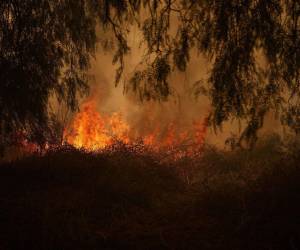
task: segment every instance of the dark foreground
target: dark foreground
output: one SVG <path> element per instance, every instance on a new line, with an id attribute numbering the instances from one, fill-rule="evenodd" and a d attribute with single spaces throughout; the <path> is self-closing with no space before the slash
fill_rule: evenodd
<path id="1" fill-rule="evenodd" d="M 300 166 L 297 145 L 289 145 L 288 150 L 281 148 L 276 138 L 270 138 L 252 152 L 240 151 L 227 153 L 206 149 L 201 159 L 185 159 L 176 163 L 157 163 L 157 156 L 145 153 L 136 153 L 134 149 L 120 148 L 112 152 L 95 155 L 72 150 L 66 150 L 50 153 L 43 157 L 32 157 L 10 164 L 3 164 L 0 169 L 0 250 L 21 249 L 39 250 L 82 249 L 201 249 L 249 249 L 253 250 L 266 249 L 300 250 Z"/>

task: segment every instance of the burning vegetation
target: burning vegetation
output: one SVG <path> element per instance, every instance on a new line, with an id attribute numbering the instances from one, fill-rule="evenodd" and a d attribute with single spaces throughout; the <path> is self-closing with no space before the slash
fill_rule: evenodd
<path id="1" fill-rule="evenodd" d="M 129 143 L 129 127 L 126 123 L 122 118 L 121 114 L 115 113 L 110 116 L 102 116 L 96 109 L 96 104 L 91 101 L 84 104 L 80 113 L 75 116 L 69 128 L 66 129 L 64 137 L 65 141 L 70 144 L 77 148 L 82 148 L 91 151 L 103 149 L 108 146 L 112 145 L 115 140 L 121 141 L 126 144 Z"/>
<path id="2" fill-rule="evenodd" d="M 12 135 L 10 144 L 14 145 L 6 149 L 4 161 L 9 161 L 13 160 L 37 153 L 43 155 L 49 151 L 63 149 L 67 147 L 72 147 L 87 152 L 99 152 L 111 151 L 116 147 L 123 145 L 129 149 L 138 148 L 140 152 L 143 151 L 155 155 L 159 154 L 164 158 L 174 161 L 187 157 L 196 159 L 203 150 L 207 133 L 208 123 L 207 118 L 189 120 L 182 117 L 179 118 L 185 123 L 178 121 L 176 116 L 163 120 L 155 117 L 156 113 L 143 110 L 143 114 L 139 119 L 143 121 L 135 122 L 127 119 L 121 111 L 117 112 L 100 112 L 95 98 L 90 98 L 81 105 L 79 112 L 74 114 L 69 123 L 59 122 L 53 123 L 49 130 L 41 131 L 46 140 L 41 143 L 36 142 L 30 133 L 26 130 L 22 130 L 17 133 Z M 160 110 L 159 116 L 162 115 Z"/>
<path id="3" fill-rule="evenodd" d="M 142 134 L 137 133 L 138 129 L 133 126 L 130 126 L 121 113 L 116 112 L 109 115 L 100 113 L 97 109 L 96 101 L 87 101 L 82 106 L 80 112 L 75 115 L 71 123 L 64 131 L 64 143 L 69 144 L 79 149 L 83 149 L 87 151 L 98 151 L 106 149 L 118 142 L 126 145 L 131 144 L 140 144 L 156 152 L 163 150 L 169 151 L 172 150 L 177 152 L 176 156 L 179 157 L 183 155 L 187 155 L 191 156 L 195 151 L 199 152 L 203 145 L 205 138 L 207 127 L 206 118 L 202 121 L 194 121 L 189 128 L 182 128 L 175 120 L 166 125 L 156 124 L 151 123 L 149 116 L 150 129 L 144 130 Z"/>

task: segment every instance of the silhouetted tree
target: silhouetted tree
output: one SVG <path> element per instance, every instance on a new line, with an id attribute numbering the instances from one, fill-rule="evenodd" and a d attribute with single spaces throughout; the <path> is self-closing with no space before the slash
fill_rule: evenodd
<path id="1" fill-rule="evenodd" d="M 0 118 L 4 123 L 6 132 L 12 132 L 16 129 L 40 134 L 38 138 L 42 139 L 43 130 L 47 128 L 48 116 L 48 105 L 49 97 L 53 94 L 57 94 L 61 99 L 65 100 L 70 107 L 75 108 L 77 92 L 83 93 L 87 88 L 85 71 L 89 65 L 89 56 L 93 52 L 96 40 L 94 29 L 95 23 L 94 19 L 89 12 L 89 6 L 83 1 L 37 1 L 8 0 L 0 2 L 0 94 Z"/>
<path id="2" fill-rule="evenodd" d="M 119 64 L 116 74 L 116 84 L 120 81 L 124 67 L 124 57 L 130 50 L 127 40 L 131 24 L 136 23 L 142 32 L 144 45 L 147 49 L 141 63 L 125 86 L 128 91 L 132 90 L 138 93 L 141 99 L 154 99 L 165 100 L 172 92 L 168 79 L 173 70 L 185 71 L 191 55 L 195 51 L 207 56 L 212 66 L 207 84 L 201 86 L 202 80 L 195 84 L 196 93 L 206 92 L 212 100 L 212 110 L 209 122 L 215 127 L 221 126 L 223 122 L 232 119 L 244 120 L 247 124 L 241 138 L 251 143 L 255 142 L 257 130 L 262 127 L 266 113 L 274 109 L 281 118 L 283 123 L 289 125 L 298 133 L 300 120 L 299 86 L 300 48 L 299 28 L 300 22 L 300 4 L 299 0 L 166 0 L 46 0 L 7 0 L 0 2 L 0 117 L 6 130 L 25 128 L 35 134 L 48 124 L 48 115 L 47 104 L 51 95 L 55 94 L 71 108 L 75 109 L 77 94 L 85 92 L 90 57 L 94 52 L 96 41 L 96 25 L 98 20 L 101 28 L 112 33 L 117 44 L 113 62 Z M 259 61 L 263 58 L 266 63 L 263 67 Z"/>
<path id="3" fill-rule="evenodd" d="M 208 57 L 211 69 L 208 81 L 203 86 L 203 81 L 198 81 L 195 85 L 196 93 L 204 92 L 208 94 L 212 102 L 212 110 L 210 118 L 210 124 L 217 128 L 225 121 L 236 119 L 246 121 L 247 125 L 240 139 L 244 139 L 251 144 L 255 143 L 257 130 L 263 126 L 265 115 L 272 110 L 280 117 L 283 123 L 293 128 L 296 132 L 300 132 L 300 79 L 299 75 L 300 61 L 300 0 L 204 0 L 200 1 L 192 0 L 151 0 L 143 2 L 143 14 L 144 18 L 140 19 L 140 25 L 147 50 L 141 68 L 136 70 L 131 79 L 126 85 L 128 90 L 138 92 L 141 98 L 152 99 L 164 99 L 171 94 L 168 78 L 174 68 L 181 71 L 186 70 L 191 54 L 197 52 Z"/>
<path id="4" fill-rule="evenodd" d="M 0 116 L 2 145 L 9 134 L 13 134 L 17 131 L 25 131 L 32 140 L 42 143 L 49 132 L 49 98 L 54 97 L 58 98 L 59 102 L 64 102 L 71 110 L 75 110 L 77 106 L 77 98 L 88 91 L 87 82 L 88 78 L 87 71 L 90 65 L 90 58 L 94 54 L 96 43 L 96 30 L 97 22 L 101 24 L 101 28 L 108 29 L 112 22 L 110 18 L 110 10 L 121 17 L 127 8 L 119 1 L 77 0 L 6 0 L 0 2 Z M 125 43 L 118 33 L 119 28 L 113 27 L 118 43 Z M 117 54 L 115 61 L 122 60 Z M 120 54 L 126 52 L 121 50 Z"/>

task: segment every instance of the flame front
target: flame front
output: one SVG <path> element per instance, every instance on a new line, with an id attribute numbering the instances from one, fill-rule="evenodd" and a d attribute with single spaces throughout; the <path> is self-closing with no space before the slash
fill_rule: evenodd
<path id="1" fill-rule="evenodd" d="M 81 112 L 76 115 L 72 123 L 70 128 L 66 130 L 64 138 L 67 142 L 77 148 L 84 148 L 88 150 L 97 150 L 102 149 L 112 144 L 116 139 L 125 143 L 129 143 L 129 139 L 128 135 L 129 127 L 122 119 L 122 115 L 115 113 L 110 117 L 102 117 L 99 112 L 97 112 L 95 103 L 91 101 L 84 104 Z"/>
<path id="2" fill-rule="evenodd" d="M 65 132 L 64 139 L 67 143 L 72 145 L 77 148 L 82 148 L 91 151 L 100 150 L 112 145 L 117 141 L 127 144 L 134 143 L 139 141 L 156 151 L 163 149 L 167 149 L 181 147 L 187 144 L 189 153 L 190 151 L 203 145 L 207 127 L 205 122 L 195 122 L 188 128 L 180 128 L 174 121 L 163 127 L 158 124 L 154 124 L 153 129 L 140 135 L 136 135 L 137 130 L 126 122 L 120 113 L 114 113 L 108 116 L 101 115 L 97 110 L 95 101 L 90 101 L 83 104 L 80 112 L 76 114 L 72 122 Z"/>

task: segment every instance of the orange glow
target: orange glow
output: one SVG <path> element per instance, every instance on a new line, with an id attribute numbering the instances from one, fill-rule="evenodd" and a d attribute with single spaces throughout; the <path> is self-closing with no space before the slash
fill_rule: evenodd
<path id="1" fill-rule="evenodd" d="M 155 151 L 166 149 L 185 148 L 186 152 L 190 155 L 193 150 L 198 150 L 203 145 L 205 137 L 207 124 L 205 122 L 197 121 L 188 128 L 181 128 L 174 122 L 164 126 L 157 124 L 152 124 L 154 128 L 151 130 L 140 135 L 136 135 L 136 129 L 127 123 L 120 113 L 114 113 L 110 115 L 103 115 L 98 112 L 94 101 L 88 101 L 82 105 L 81 110 L 73 119 L 72 123 L 70 125 L 66 130 L 64 134 L 64 141 L 72 145 L 77 148 L 81 148 L 90 151 L 100 150 L 112 145 L 117 141 L 127 144 L 135 143 L 138 141 Z M 151 114 L 149 114 L 149 120 L 150 118 Z"/>
<path id="2" fill-rule="evenodd" d="M 102 149 L 112 144 L 116 139 L 125 143 L 129 143 L 129 139 L 128 135 L 129 127 L 122 119 L 120 114 L 115 113 L 110 117 L 102 117 L 99 112 L 97 112 L 95 103 L 91 101 L 86 103 L 82 107 L 82 111 L 76 115 L 72 123 L 71 127 L 66 130 L 64 138 L 67 142 L 77 148 L 83 148 L 89 150 L 97 150 Z"/>

